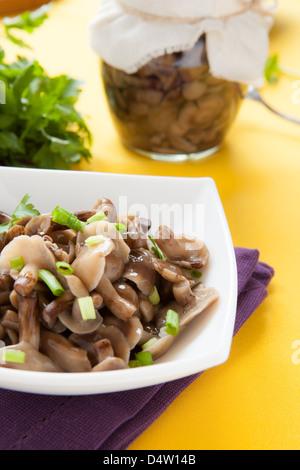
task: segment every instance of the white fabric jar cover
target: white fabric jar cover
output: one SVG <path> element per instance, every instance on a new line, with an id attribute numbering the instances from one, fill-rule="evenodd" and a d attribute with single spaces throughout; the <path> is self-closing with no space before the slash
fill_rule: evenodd
<path id="1" fill-rule="evenodd" d="M 178 52 L 191 49 L 202 34 L 206 34 L 207 55 L 211 73 L 217 77 L 261 87 L 264 81 L 263 73 L 269 50 L 269 32 L 273 24 L 273 15 L 276 10 L 277 1 L 253 0 L 102 0 L 98 14 L 91 20 L 89 27 L 90 43 L 94 52 L 110 65 L 129 74 L 134 73 L 152 59 L 167 53 Z"/>

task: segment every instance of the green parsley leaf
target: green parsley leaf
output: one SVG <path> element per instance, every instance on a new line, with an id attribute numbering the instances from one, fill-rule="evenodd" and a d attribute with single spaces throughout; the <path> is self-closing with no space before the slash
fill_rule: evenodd
<path id="1" fill-rule="evenodd" d="M 26 194 L 22 199 L 15 209 L 12 215 L 12 219 L 10 222 L 1 224 L 0 227 L 0 235 L 7 233 L 9 229 L 21 219 L 24 217 L 24 218 L 29 217 L 33 217 L 41 214 L 40 213 L 37 209 L 35 209 L 33 204 L 27 204 L 28 199 L 29 201 L 30 195 Z"/>
<path id="2" fill-rule="evenodd" d="M 20 219 L 24 217 L 33 217 L 41 214 L 40 213 L 37 209 L 34 208 L 33 204 L 27 204 L 28 199 L 29 201 L 30 195 L 26 194 L 16 208 L 13 214 L 14 219 L 15 218 Z"/>
<path id="3" fill-rule="evenodd" d="M 20 47 L 31 48 L 24 41 L 15 37 L 12 31 L 16 29 L 25 31 L 31 35 L 35 30 L 37 28 L 43 24 L 48 17 L 48 12 L 51 7 L 51 3 L 49 3 L 32 12 L 27 11 L 17 16 L 12 18 L 8 17 L 3 18 L 3 22 L 7 39 Z"/>
<path id="4" fill-rule="evenodd" d="M 18 56 L 16 60 L 10 63 L 6 62 L 4 50 L 0 46 L 0 81 L 5 90 L 5 102 L 0 105 L 0 166 L 11 166 L 68 170 L 83 159 L 88 160 L 92 157 L 90 149 L 92 144 L 92 135 L 82 115 L 77 111 L 76 106 L 82 90 L 82 82 L 67 75 L 49 76 L 39 62 Z M 47 17 L 51 4 L 47 4 L 33 12 L 26 12 L 14 18 L 7 18 L 3 20 L 6 37 L 17 45 L 25 47 L 20 40 L 12 35 L 15 30 L 22 30 L 30 34 L 43 24 Z"/>

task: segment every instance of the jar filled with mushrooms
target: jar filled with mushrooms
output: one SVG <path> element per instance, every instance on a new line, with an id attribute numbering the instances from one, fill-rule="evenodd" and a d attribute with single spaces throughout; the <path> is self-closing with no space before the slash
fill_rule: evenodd
<path id="1" fill-rule="evenodd" d="M 208 0 L 164 0 L 103 0 L 98 13 L 90 24 L 90 37 L 91 47 L 101 60 L 101 74 L 112 118 L 123 145 L 137 153 L 157 160 L 176 161 L 195 160 L 211 155 L 219 149 L 236 117 L 249 85 L 259 87 L 263 85 L 263 73 L 269 50 L 269 31 L 272 25 L 276 1 L 270 2 L 263 0 L 216 0 L 212 2 Z"/>
<path id="2" fill-rule="evenodd" d="M 135 152 L 157 159 L 176 160 L 196 159 L 210 155 L 220 147 L 228 130 L 236 117 L 241 104 L 245 87 L 237 83 L 214 77 L 210 72 L 206 52 L 205 36 L 203 35 L 191 50 L 166 54 L 152 60 L 133 74 L 128 74 L 111 66 L 105 62 L 101 63 L 103 80 L 110 107 L 112 118 L 124 145 Z"/>

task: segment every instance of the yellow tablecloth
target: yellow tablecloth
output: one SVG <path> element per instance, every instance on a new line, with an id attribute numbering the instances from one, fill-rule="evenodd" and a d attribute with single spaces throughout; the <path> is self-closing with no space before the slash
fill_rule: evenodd
<path id="1" fill-rule="evenodd" d="M 269 296 L 242 328 L 233 341 L 230 357 L 226 363 L 202 374 L 131 446 L 131 450 L 190 449 L 300 449 L 300 295 L 300 128 L 276 117 L 256 102 L 245 102 L 237 120 L 221 150 L 213 157 L 205 161 L 173 164 L 154 162 L 132 154 L 121 146 L 111 121 L 99 76 L 98 60 L 90 49 L 87 31 L 87 23 L 95 15 L 99 5 L 99 0 L 58 0 L 53 7 L 50 19 L 29 39 L 34 49 L 31 54 L 38 58 L 50 74 L 66 73 L 86 81 L 78 108 L 85 114 L 94 136 L 93 158 L 90 164 L 83 163 L 79 169 L 93 171 L 156 175 L 189 176 L 210 176 L 216 181 L 231 231 L 234 245 L 260 249 L 262 260 L 275 267 L 276 274 L 269 288 Z M 278 52 L 282 63 L 287 66 L 300 70 L 300 26 L 300 0 L 281 0 L 271 36 L 271 52 Z M 297 85 L 293 79 L 283 78 L 278 85 L 264 87 L 264 96 L 276 107 L 300 118 L 300 95 L 293 86 Z"/>

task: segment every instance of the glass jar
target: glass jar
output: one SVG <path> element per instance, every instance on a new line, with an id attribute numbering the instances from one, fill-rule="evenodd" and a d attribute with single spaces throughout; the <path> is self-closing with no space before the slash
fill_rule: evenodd
<path id="1" fill-rule="evenodd" d="M 227 132 L 236 117 L 243 98 L 243 86 L 213 76 L 210 72 L 206 53 L 205 36 L 202 36 L 191 50 L 177 53 L 167 54 L 152 60 L 133 74 L 128 74 L 102 62 L 102 76 L 113 120 L 122 142 L 126 147 L 138 154 L 158 160 L 174 161 L 197 160 L 211 155 L 217 151 L 222 143 Z"/>

